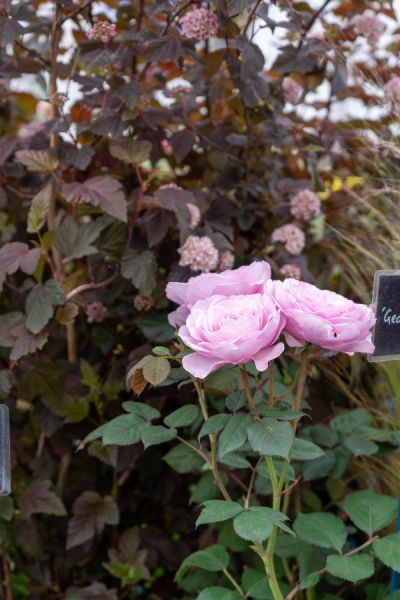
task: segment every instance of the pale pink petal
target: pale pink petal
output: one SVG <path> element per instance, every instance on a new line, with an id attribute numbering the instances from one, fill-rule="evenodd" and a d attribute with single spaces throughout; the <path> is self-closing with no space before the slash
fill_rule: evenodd
<path id="1" fill-rule="evenodd" d="M 188 283 L 174 282 L 169 282 L 166 287 L 166 294 L 167 298 L 174 302 L 178 304 L 183 304 L 186 302 L 187 288 Z"/>
<path id="2" fill-rule="evenodd" d="M 256 368 L 261 372 L 266 370 L 268 366 L 269 361 L 273 360 L 282 354 L 284 350 L 284 344 L 280 342 L 272 347 L 265 348 L 259 351 L 253 358 Z"/>
<path id="3" fill-rule="evenodd" d="M 183 357 L 182 362 L 183 368 L 192 375 L 197 378 L 202 379 L 206 377 L 212 372 L 225 365 L 226 363 L 214 358 L 209 358 L 195 352 L 190 354 Z"/>
<path id="4" fill-rule="evenodd" d="M 180 326 L 184 324 L 190 312 L 189 308 L 185 305 L 179 307 L 176 310 L 169 313 L 168 318 L 169 324 L 174 327 L 176 326 Z"/>
<path id="5" fill-rule="evenodd" d="M 289 346 L 290 347 L 296 348 L 301 347 L 304 345 L 304 341 L 299 340 L 297 339 L 293 336 L 286 332 L 284 332 L 284 333 L 287 343 Z"/>

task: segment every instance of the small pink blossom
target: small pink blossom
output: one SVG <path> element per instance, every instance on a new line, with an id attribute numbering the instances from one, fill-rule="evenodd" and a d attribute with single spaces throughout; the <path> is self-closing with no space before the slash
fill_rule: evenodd
<path id="1" fill-rule="evenodd" d="M 135 309 L 141 312 L 146 312 L 150 310 L 153 306 L 154 304 L 153 298 L 145 296 L 141 294 L 137 294 L 134 298 L 134 301 L 133 301 Z"/>
<path id="2" fill-rule="evenodd" d="M 282 88 L 284 99 L 285 101 L 290 103 L 295 104 L 300 100 L 302 93 L 302 87 L 293 79 L 289 77 L 285 77 L 282 82 Z"/>
<path id="3" fill-rule="evenodd" d="M 376 15 L 363 13 L 365 14 L 354 16 L 350 21 L 350 25 L 354 30 L 357 35 L 365 36 L 370 44 L 375 45 L 379 40 L 382 35 L 385 31 L 385 25 Z"/>
<path id="4" fill-rule="evenodd" d="M 172 146 L 169 140 L 165 139 L 164 138 L 161 142 L 161 146 L 163 149 L 163 150 L 167 152 L 171 152 L 172 150 Z"/>
<path id="5" fill-rule="evenodd" d="M 277 340 L 285 324 L 285 318 L 271 297 L 266 293 L 248 295 L 236 295 L 228 297 L 220 295 L 213 295 L 194 304 L 185 323 L 179 330 L 179 336 L 188 347 L 195 351 L 183 357 L 182 366 L 194 376 L 203 379 L 210 373 L 228 364 L 234 365 L 243 364 L 253 360 L 257 369 L 262 372 L 268 367 L 268 363 L 283 352 L 285 346 Z"/>
<path id="6" fill-rule="evenodd" d="M 87 305 L 86 309 L 87 321 L 90 323 L 100 323 L 104 321 L 108 316 L 108 310 L 106 306 L 101 302 L 92 302 Z"/>
<path id="7" fill-rule="evenodd" d="M 229 297 L 235 295 L 250 295 L 264 292 L 265 283 L 271 278 L 271 269 L 269 264 L 265 261 L 256 261 L 249 265 L 232 270 L 226 270 L 221 273 L 206 273 L 190 278 L 186 283 L 178 282 L 171 282 L 167 284 L 166 291 L 167 298 L 179 305 L 178 309 L 169 314 L 168 319 L 171 325 L 183 325 L 192 307 L 197 301 L 202 300 L 212 295 L 217 295 Z"/>
<path id="8" fill-rule="evenodd" d="M 229 270 L 233 268 L 235 260 L 235 257 L 233 253 L 229 250 L 223 250 L 225 251 L 221 252 L 218 266 L 218 270 L 221 271 Z"/>
<path id="9" fill-rule="evenodd" d="M 211 239 L 207 236 L 200 237 L 198 236 L 190 235 L 182 246 L 177 250 L 181 257 L 179 263 L 182 266 L 189 266 L 192 270 L 197 271 L 208 272 L 213 270 L 217 267 L 219 254 Z"/>
<path id="10" fill-rule="evenodd" d="M 315 193 L 307 189 L 305 189 L 300 191 L 292 197 L 290 205 L 290 211 L 293 217 L 307 221 L 319 215 L 321 211 L 321 203 L 319 197 Z"/>
<path id="11" fill-rule="evenodd" d="M 97 21 L 91 30 L 88 35 L 89 39 L 96 40 L 100 40 L 104 43 L 108 43 L 117 33 L 116 27 L 114 23 L 110 23 L 106 21 Z"/>
<path id="12" fill-rule="evenodd" d="M 190 216 L 190 228 L 192 229 L 196 228 L 199 224 L 201 220 L 201 214 L 200 210 L 197 205 L 196 205 L 192 203 L 187 203 L 186 206 Z"/>
<path id="13" fill-rule="evenodd" d="M 286 319 L 286 323 L 284 331 L 288 344 L 293 347 L 299 347 L 308 342 L 333 351 L 351 354 L 358 352 L 372 353 L 375 349 L 371 339 L 371 329 L 376 321 L 372 309 L 365 305 L 356 303 L 336 293 L 326 290 L 321 290 L 313 285 L 293 279 L 287 279 L 283 282 L 269 280 L 266 285 L 267 290 L 281 309 Z"/>
<path id="14" fill-rule="evenodd" d="M 272 236 L 272 242 L 280 242 L 284 244 L 286 249 L 290 254 L 295 255 L 300 255 L 305 246 L 305 234 L 300 228 L 293 224 L 288 224 L 280 227 L 273 231 Z"/>
<path id="15" fill-rule="evenodd" d="M 388 81 L 384 86 L 384 91 L 387 98 L 396 105 L 400 107 L 400 77 L 397 76 Z"/>
<path id="16" fill-rule="evenodd" d="M 216 36 L 220 25 L 218 16 L 211 11 L 205 8 L 195 8 L 186 13 L 179 21 L 184 36 L 190 39 L 194 39 L 200 41 L 204 41 L 212 37 Z"/>
<path id="17" fill-rule="evenodd" d="M 300 268 L 296 265 L 292 264 L 284 264 L 280 269 L 280 273 L 286 278 L 301 279 L 301 272 Z"/>

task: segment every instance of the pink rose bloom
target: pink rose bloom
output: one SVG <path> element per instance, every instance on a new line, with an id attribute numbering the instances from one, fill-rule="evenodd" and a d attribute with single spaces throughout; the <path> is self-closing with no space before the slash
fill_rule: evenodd
<path id="1" fill-rule="evenodd" d="M 260 261 L 232 270 L 226 270 L 221 273 L 202 274 L 191 278 L 186 283 L 176 282 L 167 283 L 166 292 L 167 297 L 172 301 L 180 305 L 178 309 L 169 314 L 168 318 L 171 325 L 175 326 L 179 326 L 184 324 L 189 313 L 194 304 L 213 295 L 218 295 L 227 297 L 234 295 L 249 295 L 263 292 L 265 284 L 271 277 L 271 269 L 268 263 L 264 261 Z"/>
<path id="2" fill-rule="evenodd" d="M 288 344 L 293 347 L 298 347 L 308 342 L 333 351 L 351 354 L 358 352 L 372 353 L 374 349 L 371 339 L 371 329 L 376 321 L 372 309 L 365 305 L 356 303 L 334 292 L 319 289 L 313 285 L 293 279 L 287 279 L 283 281 L 269 281 L 266 287 L 268 291 L 280 307 L 286 318 L 285 334 Z"/>
<path id="3" fill-rule="evenodd" d="M 268 366 L 269 361 L 279 356 L 284 351 L 284 344 L 277 340 L 285 324 L 285 319 L 281 311 L 269 295 L 257 293 L 250 295 L 236 295 L 230 296 L 214 295 L 199 301 L 193 306 L 185 324 L 179 330 L 179 336 L 188 347 L 194 350 L 193 354 L 186 355 L 183 359 L 183 368 L 197 378 L 203 379 L 212 372 L 226 365 L 238 365 L 253 360 L 258 370 L 263 372 Z"/>

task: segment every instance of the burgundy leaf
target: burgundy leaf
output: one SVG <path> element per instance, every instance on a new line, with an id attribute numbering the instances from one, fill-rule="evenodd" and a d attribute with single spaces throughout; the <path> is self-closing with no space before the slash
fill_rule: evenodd
<path id="1" fill-rule="evenodd" d="M 101 534 L 106 524 L 115 525 L 119 522 L 119 513 L 117 505 L 111 496 L 101 497 L 97 492 L 91 491 L 85 491 L 78 497 L 73 506 L 73 515 L 69 522 L 68 529 L 67 549 L 74 547 L 92 539 Z"/>
<path id="2" fill-rule="evenodd" d="M 18 503 L 23 513 L 27 516 L 37 513 L 42 513 L 60 516 L 66 515 L 66 510 L 61 500 L 54 492 L 50 491 L 51 481 L 46 479 L 34 481 L 19 499 Z"/>
<path id="3" fill-rule="evenodd" d="M 109 176 L 100 176 L 89 179 L 84 183 L 75 182 L 63 185 L 63 194 L 66 200 L 70 202 L 84 202 L 96 207 L 100 207 L 103 211 L 122 221 L 127 222 L 127 204 L 124 192 L 120 183 L 115 179 Z"/>
<path id="4" fill-rule="evenodd" d="M 12 242 L 3 246 L 0 251 L 0 292 L 2 288 L 7 274 L 12 274 L 18 270 L 19 268 L 28 274 L 32 274 L 36 267 L 40 257 L 41 252 L 38 248 L 30 249 L 27 244 L 19 242 Z"/>

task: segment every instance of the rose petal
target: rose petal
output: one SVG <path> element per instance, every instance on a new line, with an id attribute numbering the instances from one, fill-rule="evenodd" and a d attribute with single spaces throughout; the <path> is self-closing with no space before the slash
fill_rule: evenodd
<path id="1" fill-rule="evenodd" d="M 273 360 L 282 354 L 284 350 L 284 344 L 280 342 L 272 347 L 265 348 L 259 351 L 253 358 L 257 370 L 261 372 L 266 370 L 268 366 L 269 361 Z"/>
<path id="2" fill-rule="evenodd" d="M 195 352 L 190 354 L 183 357 L 182 362 L 183 368 L 192 375 L 197 378 L 202 379 L 206 377 L 212 372 L 225 365 L 226 363 L 218 360 L 218 359 L 206 357 Z"/>

